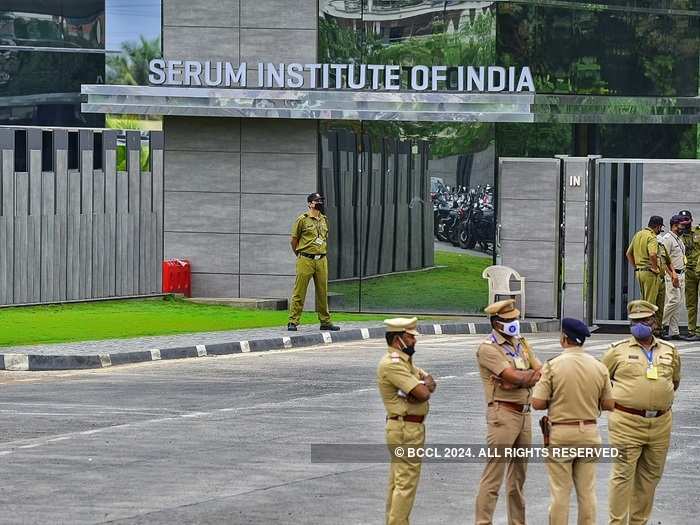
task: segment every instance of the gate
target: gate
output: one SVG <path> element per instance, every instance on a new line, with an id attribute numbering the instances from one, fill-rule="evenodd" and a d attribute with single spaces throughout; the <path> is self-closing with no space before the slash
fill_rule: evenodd
<path id="1" fill-rule="evenodd" d="M 526 315 L 530 317 L 555 318 L 559 316 L 560 302 L 561 258 L 560 253 L 561 193 L 562 192 L 560 159 L 510 158 L 500 158 L 498 162 L 497 192 L 498 196 L 498 225 L 497 242 L 499 246 L 499 263 L 517 270 L 526 280 Z"/>
<path id="2" fill-rule="evenodd" d="M 641 163 L 602 159 L 597 162 L 597 175 L 595 179 L 595 244 L 593 267 L 594 283 L 594 323 L 601 323 L 621 321 L 627 319 L 626 308 L 628 301 L 635 297 L 639 297 L 639 288 L 634 275 L 634 269 L 628 264 L 625 254 L 630 241 L 636 232 L 643 227 L 642 204 L 643 180 L 643 167 Z"/>

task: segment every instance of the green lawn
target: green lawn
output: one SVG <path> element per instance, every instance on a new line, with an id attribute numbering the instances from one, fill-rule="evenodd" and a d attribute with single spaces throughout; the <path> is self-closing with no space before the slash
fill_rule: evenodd
<path id="1" fill-rule="evenodd" d="M 287 311 L 249 310 L 220 306 L 192 304 L 183 300 L 168 297 L 155 299 L 111 301 L 60 305 L 6 308 L 0 310 L 0 346 L 22 345 L 108 339 L 196 332 L 287 326 Z M 334 322 L 377 320 L 384 317 L 376 315 L 348 314 L 333 314 Z M 312 313 L 303 313 L 302 324 L 318 324 L 317 316 Z"/>
<path id="2" fill-rule="evenodd" d="M 482 270 L 492 264 L 491 258 L 443 251 L 435 251 L 435 266 L 445 266 L 426 271 L 398 274 L 362 280 L 361 285 L 354 281 L 331 283 L 330 292 L 343 294 L 346 307 L 354 303 L 355 309 L 361 288 L 362 310 L 367 311 L 372 310 L 432 312 L 477 313 L 481 314 L 488 301 L 488 284 L 482 277 Z"/>

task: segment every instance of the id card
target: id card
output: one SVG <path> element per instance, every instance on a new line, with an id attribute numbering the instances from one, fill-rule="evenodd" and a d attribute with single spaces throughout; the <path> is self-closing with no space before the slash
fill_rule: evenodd
<path id="1" fill-rule="evenodd" d="M 315 244 L 320 246 L 323 245 L 324 242 L 322 238 L 321 237 L 317 237 L 314 242 Z"/>
<path id="2" fill-rule="evenodd" d="M 656 366 L 649 366 L 646 371 L 646 375 L 647 379 L 653 380 L 657 380 L 658 378 L 658 371 Z"/>
<path id="3" fill-rule="evenodd" d="M 523 370 L 527 369 L 526 363 L 522 357 L 515 357 L 514 360 L 515 365 L 516 369 Z"/>

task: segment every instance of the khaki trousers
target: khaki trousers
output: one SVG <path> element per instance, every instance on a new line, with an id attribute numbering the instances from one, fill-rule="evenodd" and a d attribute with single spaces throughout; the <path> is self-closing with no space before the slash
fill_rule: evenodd
<path id="1" fill-rule="evenodd" d="M 423 446 L 425 439 L 425 429 L 424 424 L 420 423 L 405 422 L 397 420 L 388 420 L 386 426 L 386 440 L 391 452 L 391 459 L 389 481 L 386 506 L 386 525 L 408 525 L 410 513 L 412 509 L 421 472 L 421 463 L 419 459 L 396 458 L 393 452 L 394 446 L 401 445 Z"/>
<path id="2" fill-rule="evenodd" d="M 698 298 L 699 296 L 699 284 L 698 273 L 691 270 L 686 269 L 685 276 L 685 290 L 686 306 L 688 314 L 688 330 L 690 335 L 695 334 L 700 335 L 700 330 L 697 325 Z"/>
<path id="3" fill-rule="evenodd" d="M 621 448 L 621 457 L 614 462 L 609 483 L 609 525 L 645 525 L 651 514 L 656 487 L 661 479 L 670 442 L 672 422 L 671 411 L 657 418 L 647 418 L 615 410 L 609 417 L 609 444 Z"/>
<path id="4" fill-rule="evenodd" d="M 299 255 L 296 262 L 296 278 L 289 306 L 289 322 L 298 326 L 303 309 L 309 282 L 313 277 L 315 288 L 316 310 L 321 324 L 330 324 L 331 319 L 328 307 L 328 268 L 327 257 L 315 260 Z"/>
<path id="5" fill-rule="evenodd" d="M 580 458 L 551 458 L 546 463 L 549 476 L 550 497 L 549 520 L 549 525 L 568 525 L 571 488 L 575 487 L 578 506 L 578 525 L 596 525 L 597 499 L 595 490 L 597 463 L 594 459 Z M 575 426 L 563 425 L 552 425 L 550 439 L 550 446 L 596 446 L 602 443 L 596 424 Z"/>
<path id="6" fill-rule="evenodd" d="M 674 288 L 671 277 L 667 275 L 665 277 L 665 305 L 662 326 L 668 326 L 670 335 L 679 335 L 679 321 L 680 313 L 684 303 L 685 297 L 685 274 L 678 275 L 679 283 L 679 288 Z"/>
<path id="7" fill-rule="evenodd" d="M 496 505 L 505 473 L 506 483 L 508 525 L 526 525 L 525 510 L 524 484 L 527 470 L 527 459 L 507 460 L 503 458 L 490 458 L 483 471 L 475 506 L 475 525 L 491 525 Z M 507 447 L 530 446 L 532 441 L 531 428 L 531 417 L 529 413 L 522 414 L 512 411 L 505 407 L 495 404 L 487 408 L 487 446 L 492 447 Z"/>
<path id="8" fill-rule="evenodd" d="M 653 304 L 657 304 L 658 288 L 659 290 L 660 279 L 659 275 L 649 270 L 641 270 L 635 272 L 638 282 L 640 286 L 641 298 Z"/>

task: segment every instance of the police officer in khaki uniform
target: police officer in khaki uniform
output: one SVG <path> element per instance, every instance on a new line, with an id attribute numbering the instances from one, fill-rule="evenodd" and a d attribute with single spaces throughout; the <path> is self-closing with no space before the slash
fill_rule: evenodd
<path id="1" fill-rule="evenodd" d="M 664 277 L 660 269 L 660 262 L 658 258 L 658 242 L 656 237 L 661 231 L 663 227 L 663 219 L 659 216 L 653 216 L 649 218 L 648 227 L 639 231 L 634 235 L 626 252 L 626 256 L 629 262 L 635 269 L 636 276 L 640 286 L 642 298 L 652 304 L 656 302 L 660 283 L 660 277 Z"/>
<path id="2" fill-rule="evenodd" d="M 666 275 L 664 284 L 665 292 L 665 302 L 662 323 L 663 330 L 662 339 L 680 340 L 679 321 L 681 308 L 685 299 L 685 271 L 687 259 L 685 253 L 685 246 L 679 235 L 682 218 L 680 215 L 674 215 L 670 221 L 671 231 L 663 236 L 660 246 L 663 246 L 670 259 L 669 270 Z"/>
<path id="3" fill-rule="evenodd" d="M 658 259 L 660 270 L 658 277 L 659 281 L 656 299 L 654 303 L 657 307 L 657 311 L 656 315 L 657 319 L 656 329 L 654 335 L 658 337 L 663 337 L 663 325 L 666 297 L 665 277 L 672 274 L 673 269 L 669 252 L 663 242 L 665 233 L 662 227 L 661 232 L 657 235 L 658 249 Z"/>
<path id="4" fill-rule="evenodd" d="M 398 318 L 385 320 L 388 349 L 378 366 L 377 377 L 379 391 L 387 413 L 386 422 L 386 440 L 391 452 L 391 463 L 386 508 L 386 525 L 408 525 L 421 470 L 421 461 L 416 459 L 409 460 L 404 456 L 399 457 L 394 451 L 397 446 L 409 446 L 422 447 L 425 441 L 425 429 L 424 422 L 429 410 L 428 399 L 437 386 L 431 375 L 413 364 L 416 338 L 419 334 L 416 328 L 417 318 Z"/>
<path id="5" fill-rule="evenodd" d="M 525 447 L 531 445 L 531 427 L 530 406 L 531 390 L 540 378 L 541 365 L 528 342 L 520 335 L 519 320 L 520 312 L 514 305 L 514 299 L 495 302 L 484 310 L 489 315 L 493 330 L 487 340 L 481 343 L 477 351 L 477 359 L 484 389 L 487 406 L 487 446 L 492 447 Z M 475 506 L 475 524 L 480 525 L 491 524 L 504 474 L 506 478 L 507 512 L 509 525 L 522 525 L 526 524 L 525 513 L 524 481 L 526 477 L 527 463 L 521 459 L 508 462 L 498 458 L 490 458 L 483 471 Z"/>
<path id="6" fill-rule="evenodd" d="M 651 514 L 655 491 L 663 472 L 670 441 L 672 422 L 671 408 L 675 391 L 679 387 L 681 364 L 679 354 L 672 344 L 652 336 L 656 318 L 656 306 L 644 300 L 637 300 L 628 303 L 628 315 L 632 337 L 612 345 L 602 358 L 612 380 L 615 409 L 608 422 L 610 444 L 622 449 L 623 453 L 613 464 L 609 486 L 609 525 L 645 525 Z"/>
<path id="7" fill-rule="evenodd" d="M 289 331 L 296 331 L 302 312 L 309 282 L 313 277 L 315 288 L 316 308 L 321 325 L 319 329 L 334 331 L 341 329 L 332 324 L 328 306 L 328 268 L 326 256 L 327 252 L 328 226 L 327 220 L 323 212 L 324 199 L 319 193 L 312 193 L 307 197 L 308 211 L 297 218 L 292 227 L 291 236 L 291 247 L 297 258 L 296 265 L 296 278 L 289 306 L 289 319 L 287 327 Z"/>
<path id="8" fill-rule="evenodd" d="M 560 342 L 564 352 L 544 363 L 541 380 L 534 386 L 532 404 L 533 408 L 540 410 L 548 409 L 549 423 L 551 427 L 550 446 L 598 446 L 602 443 L 596 422 L 601 410 L 612 410 L 614 406 L 610 381 L 606 367 L 584 350 L 583 345 L 590 332 L 584 323 L 575 319 L 563 318 Z M 550 489 L 549 525 L 567 525 L 571 489 L 575 486 L 578 504 L 578 525 L 595 525 L 597 512 L 596 483 L 596 462 L 589 458 L 550 458 L 547 463 Z"/>
<path id="9" fill-rule="evenodd" d="M 697 323 L 698 304 L 698 300 L 700 289 L 700 226 L 692 227 L 692 213 L 688 210 L 681 210 L 678 215 L 682 217 L 680 232 L 682 240 L 686 249 L 687 262 L 685 276 L 685 297 L 688 316 L 688 336 L 686 339 L 690 341 L 700 341 L 700 327 Z"/>

